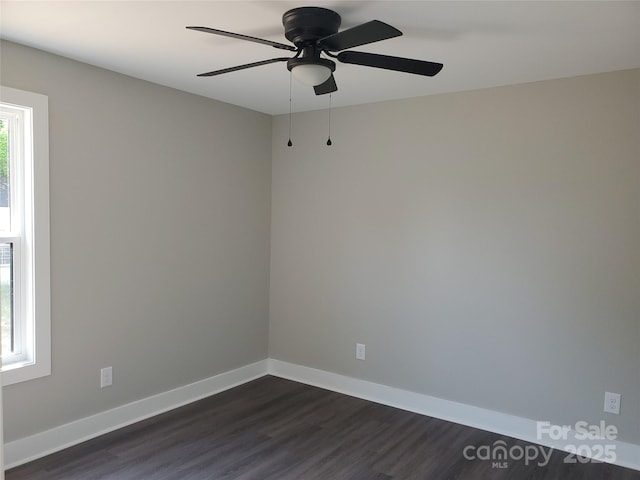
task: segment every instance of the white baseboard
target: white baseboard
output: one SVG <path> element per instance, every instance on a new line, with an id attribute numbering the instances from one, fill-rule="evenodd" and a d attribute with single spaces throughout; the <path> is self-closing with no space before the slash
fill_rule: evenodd
<path id="1" fill-rule="evenodd" d="M 263 376 L 267 374 L 268 360 L 264 360 L 199 381 L 106 411 L 24 438 L 6 443 L 4 448 L 5 469 L 11 468 L 109 432 L 234 387 Z"/>
<path id="2" fill-rule="evenodd" d="M 570 445 L 578 446 L 583 445 L 587 446 L 579 453 L 584 454 L 594 453 L 598 459 L 604 459 L 595 447 L 603 444 L 612 445 L 615 456 L 610 463 L 640 471 L 640 446 L 616 440 L 604 439 L 584 440 L 575 429 L 567 431 L 567 438 L 555 440 L 545 436 L 538 438 L 538 422 L 534 420 L 515 416 L 387 386 L 273 359 L 268 359 L 268 370 L 269 374 L 394 407 L 503 435 L 562 451 L 571 452 Z"/>
<path id="3" fill-rule="evenodd" d="M 11 468 L 109 432 L 248 382 L 268 374 L 315 386 L 382 404 L 515 438 L 554 449 L 567 451 L 567 442 L 576 445 L 585 444 L 585 440 L 577 440 L 575 431 L 568 432 L 569 440 L 537 439 L 537 421 L 442 399 L 294 364 L 272 359 L 267 359 L 184 386 L 165 392 L 5 444 L 4 449 L 5 468 Z M 615 440 L 605 440 L 615 447 L 616 459 L 610 463 L 640 471 L 640 446 Z"/>

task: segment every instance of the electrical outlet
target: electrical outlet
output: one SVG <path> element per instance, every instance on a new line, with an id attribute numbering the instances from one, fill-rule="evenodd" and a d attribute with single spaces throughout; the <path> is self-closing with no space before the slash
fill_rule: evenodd
<path id="1" fill-rule="evenodd" d="M 616 414 L 620 414 L 621 395 L 616 393 L 606 392 L 605 391 L 604 410 L 606 412 Z"/>
<path id="2" fill-rule="evenodd" d="M 365 360 L 365 344 L 356 343 L 356 359 L 361 360 Z"/>
<path id="3" fill-rule="evenodd" d="M 113 380 L 112 367 L 110 366 L 108 367 L 102 368 L 100 371 L 100 387 L 102 388 L 107 387 L 112 385 Z"/>

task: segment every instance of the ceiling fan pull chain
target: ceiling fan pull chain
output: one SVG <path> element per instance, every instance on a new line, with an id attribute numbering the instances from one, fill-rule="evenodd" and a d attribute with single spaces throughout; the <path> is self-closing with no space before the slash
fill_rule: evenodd
<path id="1" fill-rule="evenodd" d="M 291 128 L 292 106 L 292 73 L 290 70 L 290 75 L 289 96 L 289 138 L 287 144 L 288 147 L 291 147 L 293 144 L 291 140 Z"/>
<path id="2" fill-rule="evenodd" d="M 331 135 L 331 115 L 332 97 L 330 92 L 329 97 L 329 107 L 328 134 L 328 139 L 326 143 L 328 146 L 332 146 Z"/>

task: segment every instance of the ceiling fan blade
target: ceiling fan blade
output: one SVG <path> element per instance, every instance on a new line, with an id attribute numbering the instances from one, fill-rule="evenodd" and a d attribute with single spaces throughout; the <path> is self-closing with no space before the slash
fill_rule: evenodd
<path id="1" fill-rule="evenodd" d="M 391 70 L 427 76 L 435 76 L 443 67 L 444 64 L 419 60 L 361 52 L 351 51 L 338 53 L 337 58 L 340 62 Z"/>
<path id="2" fill-rule="evenodd" d="M 322 48 L 329 51 L 339 51 L 395 37 L 403 35 L 401 31 L 383 22 L 374 20 L 349 29 L 325 37 L 318 40 L 318 45 Z"/>
<path id="3" fill-rule="evenodd" d="M 334 92 L 338 90 L 333 73 L 325 82 L 319 85 L 313 87 L 316 95 L 322 95 Z"/>
<path id="4" fill-rule="evenodd" d="M 268 40 L 236 33 L 215 29 L 207 27 L 195 26 L 186 26 L 187 29 L 199 31 L 238 39 L 250 41 L 267 45 L 280 49 L 293 51 L 297 51 L 297 48 L 291 45 L 288 45 Z"/>
<path id="5" fill-rule="evenodd" d="M 241 70 L 273 63 L 286 61 L 290 59 L 287 57 L 278 57 L 280 58 L 275 58 L 232 67 L 213 71 L 199 74 L 196 76 L 201 77 L 208 77 L 228 73 Z"/>

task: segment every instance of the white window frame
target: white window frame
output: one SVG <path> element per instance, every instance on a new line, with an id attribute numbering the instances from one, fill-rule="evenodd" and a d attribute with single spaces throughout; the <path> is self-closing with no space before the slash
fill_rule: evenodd
<path id="1" fill-rule="evenodd" d="M 18 206 L 19 217 L 12 217 L 12 231 L 7 235 L 0 231 L 0 242 L 13 242 L 14 253 L 14 319 L 20 324 L 22 339 L 22 351 L 20 356 L 3 358 L 2 367 L 2 385 L 8 385 L 45 376 L 51 375 L 50 270 L 49 193 L 49 153 L 48 96 L 0 86 L 0 106 L 20 112 L 22 124 L 17 138 L 21 159 L 21 165 L 12 165 L 11 175 L 17 174 L 16 182 L 12 182 L 12 205 Z"/>

